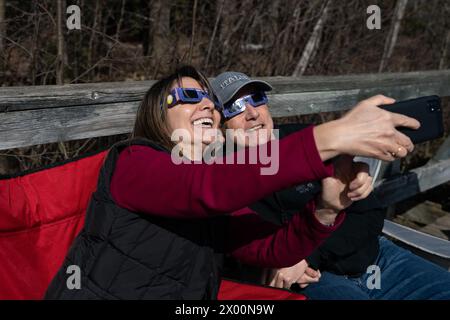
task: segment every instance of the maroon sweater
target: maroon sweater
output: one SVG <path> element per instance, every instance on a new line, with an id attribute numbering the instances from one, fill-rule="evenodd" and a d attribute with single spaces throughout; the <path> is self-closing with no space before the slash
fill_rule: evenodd
<path id="1" fill-rule="evenodd" d="M 314 216 L 314 203 L 312 202 L 299 214 L 295 215 L 288 225 L 279 227 L 263 220 L 254 212 L 246 206 L 274 192 L 306 181 L 322 179 L 333 174 L 332 164 L 324 165 L 317 150 L 313 135 L 313 126 L 295 133 L 279 141 L 279 169 L 276 175 L 260 175 L 261 164 L 225 164 L 184 164 L 178 165 L 173 163 L 170 154 L 144 146 L 133 145 L 122 151 L 117 162 L 111 183 L 111 193 L 115 202 L 120 206 L 132 211 L 169 218 L 180 219 L 206 218 L 218 215 L 231 214 L 229 228 L 228 248 L 232 255 L 243 262 L 264 267 L 284 267 L 294 265 L 307 256 L 343 222 L 344 213 L 339 214 L 333 227 L 325 227 Z"/>

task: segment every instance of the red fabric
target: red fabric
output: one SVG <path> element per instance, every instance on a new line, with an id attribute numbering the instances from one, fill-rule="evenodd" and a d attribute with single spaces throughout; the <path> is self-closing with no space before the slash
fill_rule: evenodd
<path id="1" fill-rule="evenodd" d="M 310 255 L 330 234 L 340 226 L 344 219 L 346 213 L 342 212 L 337 216 L 334 227 L 327 227 L 321 224 L 315 217 L 313 213 L 315 210 L 314 201 L 311 201 L 303 211 L 294 215 L 292 219 L 286 224 L 280 227 L 264 220 L 256 213 L 249 208 L 245 208 L 235 212 L 232 215 L 230 225 L 230 236 L 227 242 L 229 251 L 233 257 L 249 265 L 271 268 L 280 268 L 293 266 Z"/>
<path id="2" fill-rule="evenodd" d="M 218 294 L 218 300 L 306 300 L 306 296 L 292 292 L 287 290 L 275 288 L 261 286 L 241 283 L 229 280 L 222 279 Z"/>
<path id="3" fill-rule="evenodd" d="M 0 179 L 0 299 L 41 299 L 48 285 L 62 263 L 72 242 L 84 224 L 85 212 L 92 193 L 96 187 L 99 172 L 107 151 L 62 165 L 9 179 Z"/>

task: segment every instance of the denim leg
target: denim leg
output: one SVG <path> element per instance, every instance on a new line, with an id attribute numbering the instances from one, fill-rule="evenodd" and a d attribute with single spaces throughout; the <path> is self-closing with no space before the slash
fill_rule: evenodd
<path id="1" fill-rule="evenodd" d="M 401 300 L 450 299 L 450 272 L 400 247 L 383 237 L 380 237 L 380 252 L 377 260 L 375 264 L 380 268 L 380 289 L 366 289 L 366 291 L 372 299 Z M 366 280 L 368 275 L 363 276 Z"/>
<path id="2" fill-rule="evenodd" d="M 316 300 L 366 300 L 370 299 L 367 293 L 360 287 L 360 278 L 348 278 L 345 276 L 337 275 L 327 272 L 323 272 L 319 282 L 310 284 L 305 288 L 300 290 L 299 293 L 306 295 L 309 299 Z"/>

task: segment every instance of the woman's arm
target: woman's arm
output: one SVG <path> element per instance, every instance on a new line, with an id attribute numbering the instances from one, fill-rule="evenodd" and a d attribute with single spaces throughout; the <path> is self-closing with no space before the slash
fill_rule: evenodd
<path id="1" fill-rule="evenodd" d="M 205 164 L 175 165 L 169 155 L 146 147 L 131 146 L 137 152 L 122 152 L 119 157 L 111 184 L 111 193 L 117 204 L 130 210 L 177 218 L 190 217 L 201 217 L 235 211 L 271 193 L 305 181 L 324 179 L 332 174 L 332 166 L 324 166 L 323 162 L 339 154 L 371 156 L 384 160 L 393 160 L 397 157 L 403 157 L 414 148 L 410 139 L 395 129 L 396 125 L 417 128 L 420 124 L 414 119 L 382 110 L 375 106 L 394 102 L 393 100 L 382 96 L 375 96 L 362 102 L 342 118 L 316 127 L 311 127 L 289 136 L 279 141 L 279 155 L 271 160 L 277 161 L 278 172 L 273 175 L 262 175 L 260 170 L 264 167 L 260 164 L 215 164 L 211 165 Z"/>
<path id="2" fill-rule="evenodd" d="M 233 257 L 247 264 L 264 267 L 277 268 L 288 267 L 294 265 L 312 253 L 332 232 L 338 228 L 344 219 L 345 213 L 341 212 L 337 217 L 333 226 L 329 227 L 322 224 L 318 221 L 313 213 L 315 209 L 314 201 L 310 201 L 302 213 L 295 214 L 288 224 L 281 227 L 263 220 L 254 212 L 248 208 L 243 209 L 236 212 L 230 218 L 228 246 L 226 251 L 230 252 Z"/>
<path id="3" fill-rule="evenodd" d="M 272 161 L 277 161 L 278 171 L 272 175 L 262 175 L 260 170 L 265 166 L 261 164 L 192 164 L 174 164 L 169 154 L 143 146 L 133 146 L 122 151 L 117 162 L 110 187 L 113 198 L 118 205 L 133 211 L 174 218 L 199 218 L 236 211 L 276 191 L 304 181 L 321 179 L 333 174 L 332 164 L 324 165 L 316 148 L 313 135 L 313 126 L 299 132 L 294 133 L 279 141 L 279 155 L 272 155 Z M 249 150 L 243 150 L 239 152 L 249 152 Z"/>

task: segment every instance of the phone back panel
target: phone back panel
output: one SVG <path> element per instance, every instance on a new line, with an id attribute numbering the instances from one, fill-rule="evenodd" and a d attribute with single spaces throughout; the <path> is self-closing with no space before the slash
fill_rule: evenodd
<path id="1" fill-rule="evenodd" d="M 412 141 L 415 144 L 435 139 L 443 136 L 444 130 L 440 96 L 432 95 L 434 96 L 428 96 L 402 101 L 389 105 L 384 105 L 379 107 L 389 111 L 402 114 L 416 119 L 421 123 L 421 127 L 417 130 L 407 128 L 403 127 L 399 127 L 398 130 L 408 136 Z"/>

